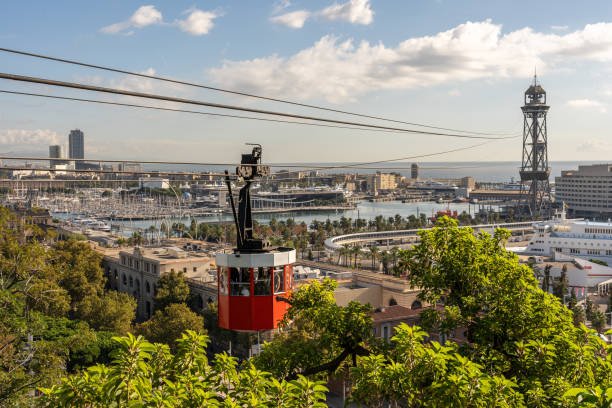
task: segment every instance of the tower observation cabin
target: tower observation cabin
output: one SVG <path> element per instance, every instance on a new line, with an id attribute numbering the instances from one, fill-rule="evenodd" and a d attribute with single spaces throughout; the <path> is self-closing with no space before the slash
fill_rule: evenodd
<path id="1" fill-rule="evenodd" d="M 240 166 L 236 168 L 236 176 L 246 184 L 240 189 L 237 212 L 232 192 L 231 182 L 226 170 L 226 183 L 228 187 L 231 205 L 237 232 L 237 246 L 229 253 L 217 253 L 216 258 L 218 285 L 218 325 L 226 329 L 240 331 L 261 331 L 275 329 L 284 317 L 289 306 L 285 299 L 293 289 L 293 268 L 296 258 L 296 252 L 294 248 L 271 247 L 269 241 L 254 238 L 250 194 L 250 185 L 258 177 L 269 175 L 269 167 L 261 165 L 262 149 L 260 145 L 253 145 L 252 154 L 243 154 Z"/>

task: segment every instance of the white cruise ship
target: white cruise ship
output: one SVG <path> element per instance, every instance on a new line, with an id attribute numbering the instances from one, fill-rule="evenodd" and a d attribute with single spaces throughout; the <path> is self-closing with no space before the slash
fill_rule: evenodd
<path id="1" fill-rule="evenodd" d="M 612 266 L 612 222 L 596 222 L 580 219 L 566 219 L 564 211 L 560 217 L 549 221 L 544 221 L 534 225 L 534 235 L 524 252 L 528 253 L 559 258 L 565 257 L 602 260 Z"/>

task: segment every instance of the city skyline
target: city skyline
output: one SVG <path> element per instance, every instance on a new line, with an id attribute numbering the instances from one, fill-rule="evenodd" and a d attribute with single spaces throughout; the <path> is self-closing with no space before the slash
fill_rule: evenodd
<path id="1" fill-rule="evenodd" d="M 0 41 L 2 46 L 275 97 L 408 121 L 470 130 L 521 133 L 521 99 L 537 67 L 539 80 L 550 96 L 549 145 L 550 161 L 605 160 L 612 149 L 607 133 L 610 123 L 607 113 L 612 95 L 612 81 L 608 81 L 606 64 L 612 57 L 612 14 L 604 1 L 594 3 L 587 9 L 571 2 L 544 2 L 530 6 L 530 13 L 521 13 L 523 2 L 507 5 L 466 2 L 460 5 L 444 1 L 413 3 L 358 0 L 270 2 L 259 5 L 216 2 L 153 4 L 131 1 L 88 6 L 74 2 L 57 5 L 39 3 L 36 8 L 10 5 L 1 18 Z M 268 162 L 353 162 L 423 154 L 471 145 L 467 141 L 441 137 L 316 128 L 201 117 L 192 115 L 44 100 L 24 96 L 0 95 L 0 152 L 37 154 L 42 158 L 74 128 L 83 129 L 88 137 L 86 156 L 103 158 L 232 161 L 232 153 L 245 142 L 262 142 Z M 2 53 L 0 58 L 7 72 L 288 112 L 310 113 L 314 111 L 180 87 Z M 520 161 L 520 138 L 493 142 L 474 149 L 417 161 Z M 1 89 L 35 91 L 57 95 L 87 97 L 91 94 L 2 81 Z M 135 102 L 135 98 L 94 96 L 99 99 Z M 27 14 L 34 29 L 15 23 Z M 160 103 L 155 106 L 181 106 Z"/>

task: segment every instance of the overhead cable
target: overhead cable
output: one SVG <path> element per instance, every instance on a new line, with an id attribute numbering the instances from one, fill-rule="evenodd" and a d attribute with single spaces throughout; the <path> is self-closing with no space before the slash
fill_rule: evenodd
<path id="1" fill-rule="evenodd" d="M 451 133 L 432 132 L 376 125 L 360 122 L 355 122 L 339 120 L 287 113 L 223 104 L 159 95 L 115 89 L 69 82 L 4 73 L 0 73 L 0 79 L 6 79 L 23 82 L 32 83 L 98 92 L 151 99 L 188 104 L 224 109 L 248 112 L 260 114 L 277 116 L 316 121 L 338 124 L 365 127 L 375 129 L 383 129 L 415 134 L 429 135 L 461 138 L 476 139 L 499 140 L 513 138 L 509 136 L 492 137 L 488 136 L 462 135 Z"/>
<path id="2" fill-rule="evenodd" d="M 0 90 L 0 93 L 39 97 L 71 101 L 83 102 L 110 105 L 166 111 L 204 115 L 209 116 L 230 118 L 250 120 L 279 123 L 293 124 L 320 127 L 346 129 L 376 132 L 399 133 L 403 132 L 393 130 L 375 129 L 356 127 L 352 126 L 330 125 L 318 123 L 314 123 L 295 121 L 290 121 L 278 119 L 264 118 L 249 116 L 245 116 L 186 110 L 182 109 L 168 108 L 135 104 L 96 100 L 90 99 L 78 98 L 36 93 Z"/>
<path id="3" fill-rule="evenodd" d="M 54 57 L 28 52 L 6 48 L 0 48 L 0 51 L 43 59 L 75 65 L 112 72 L 144 78 L 151 79 L 209 90 L 274 102 L 309 108 L 319 110 L 372 119 L 408 125 L 440 130 L 463 133 L 485 135 L 505 135 L 509 133 L 495 132 L 482 132 L 456 129 L 404 121 L 352 112 L 326 107 L 296 102 L 278 98 L 268 97 L 240 91 L 231 90 L 163 77 L 135 72 L 77 61 L 63 58 Z"/>

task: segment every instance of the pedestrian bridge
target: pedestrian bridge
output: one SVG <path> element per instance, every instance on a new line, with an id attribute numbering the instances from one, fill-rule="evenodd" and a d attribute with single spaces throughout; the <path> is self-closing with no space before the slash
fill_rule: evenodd
<path id="1" fill-rule="evenodd" d="M 430 228 L 423 228 L 421 229 L 399 230 L 357 233 L 342 235 L 329 238 L 325 241 L 325 247 L 329 250 L 337 250 L 346 244 L 380 242 L 384 245 L 396 244 L 403 244 L 415 241 L 418 232 Z M 526 222 L 521 222 L 473 225 L 469 226 L 476 232 L 492 232 L 498 228 L 503 228 L 512 231 L 532 231 L 534 224 L 542 221 L 530 221 Z"/>

